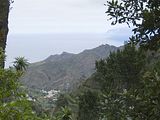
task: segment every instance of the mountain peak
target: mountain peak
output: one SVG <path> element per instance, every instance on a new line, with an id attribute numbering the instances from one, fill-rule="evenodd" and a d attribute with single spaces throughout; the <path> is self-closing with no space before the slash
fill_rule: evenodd
<path id="1" fill-rule="evenodd" d="M 63 51 L 61 55 L 60 53 L 61 57 L 63 55 L 72 55 L 72 53 L 64 52 Z"/>
<path id="2" fill-rule="evenodd" d="M 51 62 L 58 61 L 62 59 L 67 59 L 71 57 L 73 54 L 74 56 L 74 54 L 66 52 L 62 52 L 62 54 L 59 54 L 51 55 L 46 59 L 43 61 L 47 62 Z"/>
<path id="3" fill-rule="evenodd" d="M 85 75 L 85 79 L 89 77 L 91 74 L 95 72 L 95 61 L 106 58 L 109 56 L 110 52 L 116 51 L 118 48 L 114 46 L 111 46 L 107 44 L 106 45 L 102 45 L 98 47 L 91 49 L 86 50 L 78 54 L 74 54 L 66 52 L 64 52 L 61 54 L 51 55 L 40 64 L 35 66 L 34 64 L 31 66 L 29 68 L 27 72 L 23 78 L 22 82 L 29 87 L 31 87 L 39 89 L 50 90 L 52 89 L 65 90 L 68 83 L 70 86 L 69 90 L 70 89 L 74 88 L 80 84 L 84 78 Z"/>

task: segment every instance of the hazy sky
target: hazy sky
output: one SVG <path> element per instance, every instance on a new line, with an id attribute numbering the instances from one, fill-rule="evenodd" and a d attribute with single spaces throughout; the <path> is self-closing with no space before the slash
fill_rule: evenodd
<path id="1" fill-rule="evenodd" d="M 106 0 L 15 0 L 10 16 L 10 33 L 46 33 L 51 32 L 49 33 L 56 32 L 106 32 L 106 31 L 110 26 L 106 24 L 106 19 L 104 2 L 105 4 Z"/>
<path id="2" fill-rule="evenodd" d="M 65 51 L 67 52 L 78 53 L 83 50 L 93 48 L 102 44 L 106 44 L 106 43 L 118 46 L 122 45 L 124 40 L 128 40 L 130 32 L 126 25 L 111 26 L 110 23 L 112 21 L 107 21 L 108 18 L 105 13 L 106 9 L 104 4 L 107 0 L 16 0 L 12 6 L 13 8 L 10 13 L 9 22 L 9 29 L 10 29 L 8 38 L 7 49 L 6 48 L 7 54 L 7 65 L 10 65 L 12 60 L 17 56 L 24 56 L 30 60 L 30 62 L 33 62 L 41 60 L 52 54 L 56 54 Z"/>

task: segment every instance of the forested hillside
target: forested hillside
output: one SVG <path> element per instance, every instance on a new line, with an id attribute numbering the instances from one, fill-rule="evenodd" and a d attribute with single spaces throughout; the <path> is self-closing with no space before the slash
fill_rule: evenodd
<path id="1" fill-rule="evenodd" d="M 88 50 L 86 50 L 78 54 L 74 54 L 63 52 L 62 54 L 58 55 L 52 55 L 50 56 L 46 59 L 40 62 L 30 64 L 25 75 L 23 76 L 21 80 L 24 85 L 30 88 L 41 90 L 41 89 L 49 91 L 54 89 L 64 91 L 70 91 L 76 88 L 86 79 L 92 74 L 95 72 L 95 61 L 98 60 L 108 57 L 110 53 L 115 51 L 119 48 L 118 47 L 112 46 L 105 44 L 107 45 L 102 45 L 96 48 Z"/>

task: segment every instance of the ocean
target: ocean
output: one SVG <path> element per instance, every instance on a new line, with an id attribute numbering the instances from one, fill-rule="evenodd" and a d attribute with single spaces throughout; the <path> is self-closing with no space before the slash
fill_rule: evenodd
<path id="1" fill-rule="evenodd" d="M 11 66 L 12 66 L 12 61 L 13 63 L 15 57 L 23 56 L 27 59 L 28 59 L 30 63 L 31 63 L 43 60 L 49 56 L 52 55 L 57 54 L 61 54 L 62 52 L 77 53 L 81 52 L 86 49 L 91 49 L 103 44 L 110 44 L 118 46 L 120 43 L 113 40 L 109 40 L 105 33 L 73 33 L 75 34 L 67 33 L 55 33 L 53 34 L 9 34 L 8 37 L 6 52 L 7 57 L 6 62 L 6 67 Z"/>

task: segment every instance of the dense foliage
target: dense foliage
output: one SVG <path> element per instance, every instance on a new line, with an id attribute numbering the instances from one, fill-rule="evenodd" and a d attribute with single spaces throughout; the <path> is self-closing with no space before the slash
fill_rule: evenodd
<path id="1" fill-rule="evenodd" d="M 99 98 L 97 93 L 95 92 L 87 91 L 85 92 L 81 95 L 79 97 L 79 107 L 78 118 L 76 119 L 81 120 L 88 120 L 86 119 L 93 120 L 97 120 L 99 117 L 99 105 L 98 100 Z"/>
<path id="2" fill-rule="evenodd" d="M 23 88 L 20 84 L 19 79 L 23 73 L 24 72 L 18 71 L 13 70 L 15 69 L 4 69 L 2 66 L 0 69 L 0 120 L 40 120 L 40 119 L 32 109 L 30 102 L 27 97 L 25 92 L 24 92 Z M 4 60 L 5 56 L 2 51 L 1 53 L 0 51 L 0 59 Z"/>
<path id="3" fill-rule="evenodd" d="M 96 61 L 97 75 L 101 78 L 97 81 L 101 82 L 103 91 L 107 89 L 111 89 L 113 88 L 118 90 L 123 89 L 128 89 L 134 86 L 137 84 L 140 78 L 140 75 L 142 70 L 145 65 L 145 56 L 143 52 L 143 51 L 136 50 L 136 46 L 126 45 L 124 49 L 125 50 L 118 50 L 115 54 L 115 52 L 110 54 L 110 56 L 105 60 L 101 60 L 97 62 Z M 107 86 L 105 85 L 108 84 Z"/>
<path id="4" fill-rule="evenodd" d="M 145 63 L 146 58 L 145 58 L 143 53 L 139 50 L 133 49 L 135 47 L 131 47 L 127 46 L 123 51 L 115 53 L 111 53 L 110 57 L 108 59 L 97 62 L 97 70 L 98 74 L 97 75 L 102 79 L 96 79 L 101 83 L 102 87 L 102 92 L 103 94 L 101 103 L 103 111 L 102 113 L 103 113 L 102 117 L 109 119 L 118 120 L 116 119 L 122 120 L 130 118 L 131 119 L 147 119 L 151 120 L 151 118 L 157 119 L 160 117 L 158 113 L 160 112 L 157 108 L 160 104 L 159 99 L 159 76 L 160 78 L 159 71 L 158 73 L 160 67 L 159 64 L 159 59 L 156 64 L 150 66 L 146 61 Z M 127 57 L 126 57 L 124 53 L 127 53 Z M 136 55 L 140 55 L 139 57 Z"/>
<path id="5" fill-rule="evenodd" d="M 0 69 L 0 103 L 0 119 L 5 120 L 12 120 L 10 119 L 17 120 L 22 120 L 35 119 L 36 117 L 36 116 L 33 112 L 31 108 L 30 103 L 27 99 L 25 94 L 20 90 L 20 86 L 18 80 L 21 73 L 15 72 L 11 70 Z"/>
<path id="6" fill-rule="evenodd" d="M 160 54 L 157 50 L 157 54 L 153 56 L 149 53 L 135 47 L 131 45 L 126 45 L 124 49 L 116 52 L 118 53 L 111 53 L 108 59 L 101 60 L 96 62 L 96 66 L 97 70 L 93 77 L 89 81 L 95 81 L 99 82 L 100 92 L 94 92 L 98 90 L 94 88 L 94 84 L 90 84 L 88 90 L 83 90 L 79 98 L 79 112 L 78 119 L 82 118 L 84 120 L 93 120 L 91 119 L 99 120 L 103 120 L 107 119 L 112 120 L 128 120 L 126 119 L 135 120 L 142 120 L 140 119 L 149 120 L 158 120 L 160 116 L 159 114 L 160 112 L 160 91 L 159 93 L 160 85 Z M 148 63 L 148 58 L 150 60 Z"/>

